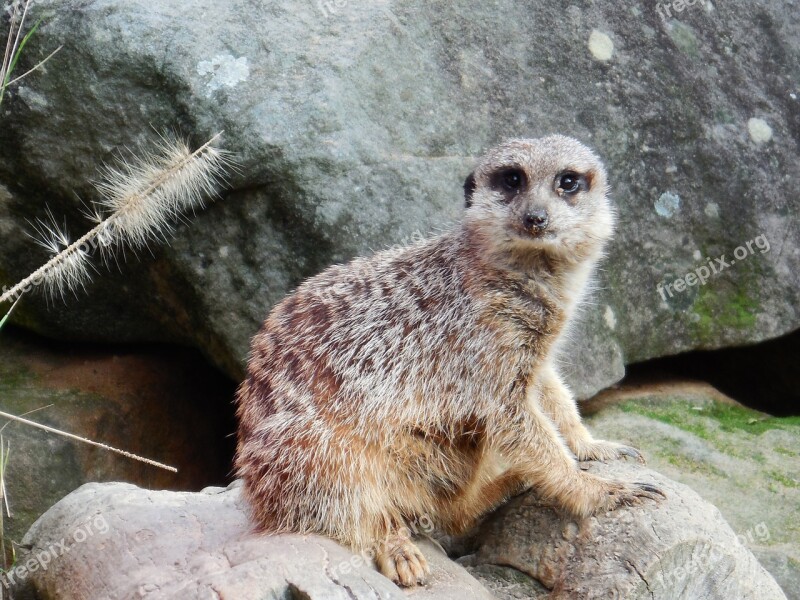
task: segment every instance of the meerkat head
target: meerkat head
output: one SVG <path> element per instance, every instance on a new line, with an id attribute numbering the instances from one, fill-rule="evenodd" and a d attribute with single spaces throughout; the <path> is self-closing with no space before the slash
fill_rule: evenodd
<path id="1" fill-rule="evenodd" d="M 488 151 L 464 184 L 466 207 L 465 222 L 495 249 L 519 256 L 528 253 L 542 253 L 571 262 L 579 262 L 599 256 L 605 244 L 612 236 L 614 224 L 614 211 L 607 196 L 607 177 L 601 161 L 593 152 L 575 139 L 556 135 L 538 139 L 512 139 Z"/>

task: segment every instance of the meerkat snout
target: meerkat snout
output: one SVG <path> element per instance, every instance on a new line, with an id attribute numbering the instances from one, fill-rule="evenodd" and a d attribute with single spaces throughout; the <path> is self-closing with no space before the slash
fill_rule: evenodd
<path id="1" fill-rule="evenodd" d="M 530 231 L 532 235 L 539 235 L 545 231 L 549 223 L 549 216 L 547 210 L 543 208 L 535 208 L 527 211 L 523 217 L 523 226 Z"/>

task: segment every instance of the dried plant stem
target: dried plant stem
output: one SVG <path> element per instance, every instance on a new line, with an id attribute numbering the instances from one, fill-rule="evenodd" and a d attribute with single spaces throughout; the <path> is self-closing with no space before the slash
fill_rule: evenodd
<path id="1" fill-rule="evenodd" d="M 52 278 L 56 281 L 67 279 L 66 288 L 74 287 L 85 274 L 82 268 L 70 271 L 69 264 L 80 265 L 86 257 L 84 248 L 91 247 L 96 239 L 103 237 L 121 244 L 126 240 L 133 245 L 142 244 L 145 237 L 151 235 L 160 227 L 166 227 L 160 221 L 178 214 L 179 207 L 163 202 L 156 226 L 150 225 L 143 226 L 144 233 L 137 230 L 135 224 L 147 201 L 154 202 L 150 198 L 179 180 L 183 171 L 205 154 L 212 161 L 208 169 L 210 173 L 201 172 L 193 177 L 200 179 L 199 185 L 205 185 L 203 178 L 211 178 L 217 168 L 215 161 L 224 161 L 223 155 L 211 145 L 221 136 L 219 132 L 195 151 L 187 154 L 146 180 L 142 186 L 133 187 L 132 191 L 114 199 L 115 210 L 104 218 L 99 218 L 97 224 L 85 234 L 56 253 L 44 264 L 28 276 L 0 295 L 0 304 L 19 297 L 26 291 L 44 282 L 63 267 L 68 267 L 59 272 L 67 276 Z M 191 197 L 198 183 L 187 181 L 184 193 Z M 105 184 L 104 189 L 117 193 L 118 186 L 114 182 Z M 189 207 L 193 206 L 191 202 L 200 203 L 200 199 L 182 200 Z M 128 180 L 137 181 L 132 177 L 128 176 L 123 182 L 127 184 Z M 55 249 L 54 242 L 48 246 Z M 51 229 L 51 233 L 58 234 Z"/>
<path id="2" fill-rule="evenodd" d="M 6 491 L 5 477 L 10 453 L 10 441 L 6 447 L 3 436 L 0 434 L 0 494 L 3 506 L 0 506 L 0 535 L 5 531 L 2 527 L 3 517 L 3 513 L 2 508 L 5 507 L 5 513 L 10 519 L 11 515 L 10 508 Z M 4 543 L 0 539 L 0 546 L 4 547 Z"/>
<path id="3" fill-rule="evenodd" d="M 3 76 L 0 82 L 5 88 L 5 81 L 9 74 L 10 68 L 18 49 L 21 38 L 21 33 L 31 0 L 27 0 L 24 5 L 21 19 L 19 18 L 18 9 L 14 9 L 11 16 L 10 26 L 8 38 L 2 66 L 0 73 Z"/>
<path id="4" fill-rule="evenodd" d="M 28 33 L 23 35 L 24 26 L 31 0 L 25 0 L 22 4 L 22 13 L 20 17 L 20 5 L 12 6 L 9 24 L 9 30 L 2 62 L 0 66 L 0 105 L 2 102 L 7 88 L 19 82 L 26 77 L 39 69 L 55 55 L 64 46 L 60 46 L 41 61 L 21 75 L 11 79 L 11 75 L 24 48 L 31 37 L 37 30 L 41 20 L 34 24 Z"/>
<path id="5" fill-rule="evenodd" d="M 177 468 L 118 449 L 108 445 L 97 442 L 51 427 L 1 411 L 0 412 L 0 417 L 6 418 L 36 428 L 68 438 L 78 441 L 113 452 L 134 460 L 169 471 L 177 473 Z"/>
<path id="6" fill-rule="evenodd" d="M 21 294 L 14 302 L 7 312 L 0 320 L 0 329 L 2 329 L 6 322 L 17 305 L 23 296 Z"/>
<path id="7" fill-rule="evenodd" d="M 59 46 L 46 57 L 40 61 L 24 73 L 5 83 L 5 87 L 8 87 L 20 81 L 26 77 L 40 68 L 48 61 L 58 52 L 63 48 L 63 45 Z"/>
<path id="8" fill-rule="evenodd" d="M 2 552 L 2 571 L 7 572 L 9 567 L 8 554 L 6 545 L 5 524 L 6 515 L 10 518 L 11 514 L 8 502 L 5 479 L 10 451 L 10 441 L 6 447 L 5 439 L 0 434 L 0 536 L 0 552 Z M 0 588 L 0 600 L 6 597 L 7 591 L 5 588 Z M 12 540 L 10 551 L 12 558 L 12 565 L 15 556 L 14 549 Z M 9 593 L 8 597 L 11 597 Z"/>

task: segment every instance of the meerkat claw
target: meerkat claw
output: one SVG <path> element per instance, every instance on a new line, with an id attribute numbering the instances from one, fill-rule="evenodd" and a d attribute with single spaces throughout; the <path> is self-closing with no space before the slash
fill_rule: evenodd
<path id="1" fill-rule="evenodd" d="M 646 461 L 640 451 L 635 448 L 628 446 L 623 445 L 617 449 L 618 455 L 622 458 L 628 458 L 628 457 L 636 459 L 640 464 L 646 464 Z"/>
<path id="2" fill-rule="evenodd" d="M 667 498 L 666 494 L 659 488 L 654 485 L 640 482 L 636 482 L 635 485 L 639 486 L 640 489 L 651 494 L 655 494 L 659 496 L 663 499 Z"/>
<path id="3" fill-rule="evenodd" d="M 611 480 L 604 480 L 599 478 L 600 487 L 596 489 L 601 495 L 598 499 L 594 513 L 612 510 L 620 506 L 635 506 L 647 499 L 659 502 L 667 497 L 658 486 L 649 483 L 635 482 L 627 482 Z M 597 478 L 591 478 L 597 482 Z"/>
<path id="4" fill-rule="evenodd" d="M 643 464 L 647 463 L 640 451 L 633 447 L 613 442 L 602 440 L 597 440 L 578 450 L 577 456 L 580 461 L 588 461 L 592 460 L 599 461 L 604 461 L 622 458 L 632 458 Z"/>

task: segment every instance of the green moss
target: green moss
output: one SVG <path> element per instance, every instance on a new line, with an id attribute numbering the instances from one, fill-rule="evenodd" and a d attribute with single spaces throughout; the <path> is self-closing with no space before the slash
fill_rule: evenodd
<path id="1" fill-rule="evenodd" d="M 735 124 L 737 121 L 735 116 L 732 112 L 725 108 L 717 108 L 714 114 L 715 120 L 721 123 L 726 124 Z M 706 252 L 704 256 L 710 255 Z"/>
<path id="2" fill-rule="evenodd" d="M 704 439 L 709 439 L 710 434 L 705 424 L 694 419 L 687 419 L 687 414 L 691 409 L 677 397 L 652 400 L 632 400 L 621 404 L 620 409 L 625 412 L 640 414 L 687 431 Z"/>
<path id="3" fill-rule="evenodd" d="M 668 35 L 676 46 L 680 50 L 693 58 L 700 58 L 700 53 L 698 40 L 692 28 L 689 26 L 679 21 L 673 20 L 668 30 Z"/>
<path id="4" fill-rule="evenodd" d="M 800 480 L 790 477 L 785 474 L 773 470 L 766 473 L 769 478 L 785 487 L 790 488 L 800 488 Z"/>
<path id="5" fill-rule="evenodd" d="M 757 435 L 773 429 L 789 429 L 800 425 L 800 417 L 791 417 L 779 418 L 766 416 L 741 406 L 725 404 L 714 402 L 698 413 L 708 416 L 718 421 L 723 431 L 731 432 L 739 430 Z"/>
<path id="6" fill-rule="evenodd" d="M 675 427 L 708 442 L 725 455 L 764 464 L 768 463 L 766 454 L 754 450 L 751 444 L 741 444 L 737 439 L 723 434 L 741 432 L 750 436 L 758 436 L 769 430 L 785 430 L 796 431 L 800 430 L 800 417 L 774 418 L 740 406 L 708 401 L 699 403 L 679 397 L 633 399 L 620 405 L 621 411 L 639 414 Z M 664 451 L 665 458 L 672 464 L 678 467 L 695 471 L 699 469 L 694 463 L 683 461 L 679 458 L 680 447 Z M 780 491 L 770 485 L 770 490 L 775 492 Z"/>
<path id="7" fill-rule="evenodd" d="M 15 360 L 5 352 L 0 361 L 3 364 L 0 367 L 0 392 L 3 396 L 7 396 L 9 391 L 21 388 L 36 378 L 33 373 L 18 361 Z"/>
<path id="8" fill-rule="evenodd" d="M 711 476 L 724 477 L 724 473 L 710 464 L 692 459 L 680 453 L 662 450 L 659 455 L 672 465 L 684 471 L 695 473 L 700 473 Z"/>
<path id="9" fill-rule="evenodd" d="M 745 330 L 752 329 L 756 324 L 756 315 L 759 310 L 759 303 L 749 295 L 747 290 L 739 290 L 733 297 L 726 297 L 719 294 L 709 287 L 701 287 L 691 309 L 699 318 L 694 325 L 701 340 L 709 340 L 715 337 L 722 331 L 733 329 L 740 329 Z"/>
<path id="10" fill-rule="evenodd" d="M 774 448 L 775 452 L 782 455 L 789 457 L 797 457 L 798 453 L 795 451 L 782 447 L 779 446 Z"/>
<path id="11" fill-rule="evenodd" d="M 632 400 L 620 405 L 621 410 L 640 414 L 674 426 L 707 440 L 715 439 L 714 432 L 716 428 L 711 422 L 715 422 L 720 430 L 727 432 L 743 431 L 753 435 L 759 435 L 769 430 L 778 429 L 786 430 L 800 427 L 800 417 L 769 417 L 744 407 L 716 402 L 711 402 L 689 406 L 687 401 L 676 397 L 654 400 Z"/>

